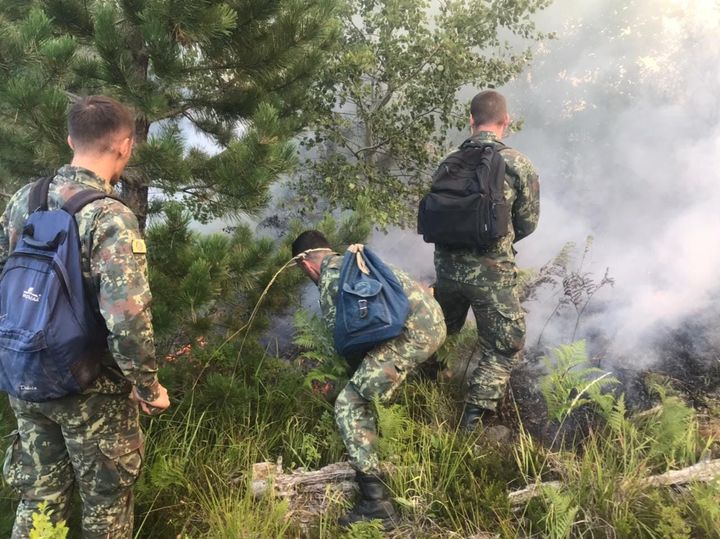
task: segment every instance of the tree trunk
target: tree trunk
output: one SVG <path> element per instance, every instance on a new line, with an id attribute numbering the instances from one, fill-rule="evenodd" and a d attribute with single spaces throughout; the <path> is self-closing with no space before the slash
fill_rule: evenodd
<path id="1" fill-rule="evenodd" d="M 144 234 L 147 219 L 149 186 L 141 170 L 134 167 L 130 167 L 123 173 L 122 188 L 122 198 L 136 215 L 138 222 L 141 234 Z M 135 145 L 147 142 L 150 124 L 148 120 L 144 118 L 137 118 L 135 128 Z"/>
<path id="2" fill-rule="evenodd" d="M 138 221 L 140 232 L 144 234 L 147 219 L 148 207 L 148 186 L 144 184 L 142 175 L 135 171 L 130 170 L 123 175 L 122 188 L 122 198 L 130 208 L 136 216 Z"/>
<path id="3" fill-rule="evenodd" d="M 138 221 L 140 232 L 144 235 L 147 220 L 149 184 L 142 170 L 130 166 L 124 173 L 122 184 L 122 198 L 135 214 Z M 129 27 L 127 31 L 131 34 L 127 42 L 131 45 L 135 76 L 141 80 L 148 80 L 149 57 L 145 48 L 143 35 L 139 28 Z M 135 120 L 135 146 L 147 142 L 150 124 L 148 118 L 140 116 Z"/>

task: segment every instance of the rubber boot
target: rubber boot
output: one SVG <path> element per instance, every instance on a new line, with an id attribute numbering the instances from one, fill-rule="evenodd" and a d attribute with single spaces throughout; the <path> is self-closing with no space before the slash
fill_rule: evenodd
<path id="1" fill-rule="evenodd" d="M 495 414 L 493 411 L 470 403 L 466 403 L 460 422 L 460 428 L 465 431 L 471 432 L 477 428 L 483 421 Z"/>
<path id="2" fill-rule="evenodd" d="M 381 475 L 371 473 L 367 474 L 358 471 L 355 476 L 360 489 L 360 495 L 354 507 L 343 517 L 339 521 L 340 526 L 347 527 L 356 522 L 362 521 L 381 520 L 385 532 L 394 529 L 400 519 L 392 504 L 389 492 Z"/>

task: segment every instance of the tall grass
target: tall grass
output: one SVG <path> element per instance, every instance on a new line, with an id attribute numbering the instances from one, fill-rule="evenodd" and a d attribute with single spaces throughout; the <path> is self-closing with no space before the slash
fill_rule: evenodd
<path id="1" fill-rule="evenodd" d="M 593 422 L 583 438 L 572 445 L 547 445 L 525 433 L 521 422 L 512 444 L 500 446 L 487 440 L 482 429 L 469 435 L 456 429 L 464 397 L 461 385 L 450 379 L 439 383 L 411 379 L 403 386 L 394 405 L 377 407 L 382 461 L 389 466 L 389 486 L 404 520 L 394 537 L 469 537 L 486 531 L 506 538 L 525 537 L 720 538 L 720 484 L 698 484 L 676 489 L 648 487 L 644 480 L 650 475 L 687 466 L 719 448 L 700 432 L 696 412 L 684 403 L 683 397 L 661 381 L 652 382 L 658 406 L 636 415 L 628 412 L 622 393 L 592 381 L 603 374 L 586 369 L 581 345 L 555 351 L 567 360 L 553 367 L 541 383 L 556 421 L 569 421 L 578 410 L 592 411 Z M 268 355 L 248 339 L 241 359 L 232 343 L 219 350 L 198 349 L 186 360 L 165 367 L 162 375 L 176 399 L 169 414 L 146 419 L 147 447 L 144 472 L 136 489 L 136 538 L 146 538 L 370 538 L 383 536 L 376 526 L 367 523 L 343 531 L 336 523 L 348 501 L 333 499 L 325 513 L 309 526 L 301 525 L 285 500 L 269 497 L 256 499 L 251 495 L 252 467 L 257 462 L 282 460 L 284 468 L 316 468 L 343 459 L 343 447 L 335 429 L 331 405 L 312 391 L 301 368 Z M 441 356 L 459 372 L 473 341 L 471 329 L 445 347 Z M 536 498 L 519 507 L 510 507 L 508 492 L 551 479 L 560 483 L 542 489 Z M 4 490 L 0 535 L 7 537 L 12 514 L 11 494 Z M 198 381 L 198 365 L 208 365 Z"/>
<path id="2" fill-rule="evenodd" d="M 541 490 L 541 495 L 527 505 L 517 525 L 521 535 L 540 534 L 545 537 L 612 537 L 643 538 L 718 537 L 720 528 L 719 512 L 707 506 L 711 497 L 720 500 L 720 484 L 693 485 L 677 490 L 647 486 L 647 476 L 695 464 L 702 455 L 708 454 L 716 441 L 699 437 L 696 413 L 668 386 L 652 383 L 659 404 L 650 410 L 633 415 L 628 412 L 623 395 L 609 392 L 587 391 L 584 405 L 595 412 L 596 421 L 577 450 L 550 450 L 538 445 L 521 431 L 515 453 L 518 466 L 528 483 L 539 482 L 549 477 L 560 480 L 560 486 L 549 486 Z M 555 354 L 562 359 L 541 384 L 545 391 L 549 409 L 558 412 L 555 416 L 564 420 L 572 414 L 572 405 L 564 409 L 558 395 L 567 395 L 565 403 L 573 403 L 598 373 L 582 367 L 584 346 L 574 345 L 570 359 L 568 347 L 563 347 Z"/>

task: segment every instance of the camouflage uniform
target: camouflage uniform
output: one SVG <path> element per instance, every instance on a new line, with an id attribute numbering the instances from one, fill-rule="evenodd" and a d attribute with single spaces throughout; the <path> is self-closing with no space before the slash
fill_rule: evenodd
<path id="1" fill-rule="evenodd" d="M 432 297 L 402 271 L 392 268 L 402 285 L 410 303 L 410 312 L 403 331 L 399 336 L 376 347 L 367 353 L 349 381 L 337 398 L 335 405 L 335 419 L 353 466 L 362 473 L 379 473 L 379 459 L 376 451 L 377 429 L 372 400 L 384 403 L 389 401 L 410 372 L 430 357 L 444 341 L 446 333 L 441 308 Z M 324 320 L 329 329 L 334 332 L 336 312 L 335 303 L 343 257 L 333 254 L 323 259 L 318 287 L 320 292 L 320 304 Z"/>
<path id="2" fill-rule="evenodd" d="M 536 227 L 539 216 L 539 185 L 538 176 L 528 158 L 510 147 L 500 152 L 506 162 L 505 198 L 512 209 L 512 225 L 510 233 L 486 251 L 480 252 L 474 249 L 448 247 L 436 245 L 434 258 L 437 277 L 435 296 L 444 311 L 448 334 L 458 333 L 466 320 L 468 309 L 472 307 L 476 320 L 479 340 L 478 365 L 469 378 L 466 402 L 495 411 L 498 400 L 502 398 L 512 367 L 516 362 L 524 345 L 525 333 L 524 313 L 519 302 L 517 288 L 517 273 L 513 243 L 532 233 Z M 497 140 L 492 132 L 479 132 L 471 138 L 480 142 L 493 142 Z"/>
<path id="3" fill-rule="evenodd" d="M 152 401 L 159 397 L 151 318 L 149 308 L 151 299 L 148 283 L 145 250 L 134 214 L 120 202 L 106 198 L 89 204 L 76 215 L 81 239 L 84 280 L 107 326 L 109 350 L 99 360 L 103 366 L 102 374 L 84 393 L 42 403 L 36 403 L 9 398 L 19 425 L 12 445 L 8 448 L 3 469 L 6 481 L 21 494 L 21 502 L 17 508 L 13 539 L 26 538 L 32 525 L 31 516 L 41 502 L 47 501 L 55 521 L 67 517 L 74 484 L 78 484 L 83 504 L 83 537 L 128 538 L 132 537 L 133 515 L 132 487 L 140 473 L 144 444 L 139 422 L 138 404 L 129 397 L 133 385 L 142 399 Z M 74 194 L 88 188 L 108 191 L 105 182 L 90 171 L 78 167 L 66 166 L 59 170 L 50 186 L 49 209 L 58 208 Z M 0 264 L 4 264 L 17 242 L 28 214 L 29 185 L 18 191 L 10 201 L 0 223 Z"/>

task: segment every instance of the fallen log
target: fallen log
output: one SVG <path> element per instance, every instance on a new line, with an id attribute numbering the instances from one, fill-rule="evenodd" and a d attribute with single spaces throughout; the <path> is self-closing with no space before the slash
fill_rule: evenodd
<path id="1" fill-rule="evenodd" d="M 253 467 L 252 493 L 257 498 L 268 495 L 273 495 L 287 500 L 289 512 L 287 516 L 302 527 L 308 529 L 324 515 L 333 510 L 338 511 L 344 502 L 351 500 L 359 489 L 355 481 L 355 472 L 347 462 L 334 463 L 315 471 L 307 471 L 300 469 L 287 473 L 283 473 L 281 460 L 276 463 L 257 463 Z"/>
<path id="2" fill-rule="evenodd" d="M 357 486 L 354 480 L 355 472 L 347 462 L 333 463 L 315 471 L 295 470 L 290 473 L 283 473 L 281 461 L 276 464 L 270 463 L 259 463 L 254 465 L 253 472 L 252 492 L 256 498 L 267 494 L 272 490 L 275 495 L 285 498 L 292 498 L 299 495 L 325 495 L 328 487 L 342 494 L 354 494 L 357 490 Z"/>
<path id="3" fill-rule="evenodd" d="M 256 497 L 273 494 L 287 500 L 289 505 L 289 512 L 287 517 L 307 530 L 332 508 L 336 510 L 342 506 L 340 502 L 354 497 L 358 490 L 354 469 L 346 462 L 334 463 L 315 471 L 295 470 L 289 473 L 283 473 L 281 461 L 277 463 L 264 462 L 253 465 L 252 493 Z M 407 525 L 403 525 L 385 536 L 391 539 L 397 539 L 415 536 L 415 531 Z M 455 539 L 499 539 L 497 534 L 480 532 L 470 537 L 450 532 L 445 536 Z M 386 467 L 386 471 L 390 471 L 390 467 Z"/>

